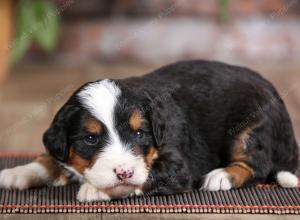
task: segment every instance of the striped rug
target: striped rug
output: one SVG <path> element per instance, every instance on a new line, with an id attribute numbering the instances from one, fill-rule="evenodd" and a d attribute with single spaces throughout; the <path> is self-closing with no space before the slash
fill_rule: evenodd
<path id="1" fill-rule="evenodd" d="M 137 197 L 115 200 L 108 202 L 99 202 L 81 203 L 76 200 L 76 196 L 79 186 L 75 184 L 62 187 L 42 187 L 21 191 L 0 189 L 0 213 L 230 213 L 287 214 L 300 214 L 300 188 L 286 189 L 273 185 L 261 185 L 254 187 L 235 189 L 228 191 L 210 192 L 199 190 L 195 190 L 191 192 L 167 196 L 155 196 Z M 12 153 L 0 153 L 0 170 L 18 165 L 24 164 L 33 160 L 35 155 Z"/>

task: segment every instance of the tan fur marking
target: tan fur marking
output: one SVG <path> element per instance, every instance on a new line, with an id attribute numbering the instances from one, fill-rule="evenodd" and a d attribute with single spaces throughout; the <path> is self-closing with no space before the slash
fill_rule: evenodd
<path id="1" fill-rule="evenodd" d="M 90 118 L 90 120 L 89 118 L 85 124 L 86 129 L 90 132 L 94 134 L 101 134 L 102 130 L 102 127 L 100 123 L 95 119 Z"/>
<path id="2" fill-rule="evenodd" d="M 239 187 L 243 185 L 246 181 L 253 177 L 255 173 L 253 169 L 246 164 L 242 162 L 238 163 L 233 163 L 229 165 L 229 166 L 225 168 L 225 171 L 229 173 L 232 179 L 232 182 L 235 187 Z"/>
<path id="3" fill-rule="evenodd" d="M 145 161 L 148 167 L 152 167 L 151 166 L 153 162 L 155 158 L 156 159 L 158 155 L 157 154 L 157 149 L 153 146 L 152 146 L 145 158 Z"/>
<path id="4" fill-rule="evenodd" d="M 247 128 L 247 129 L 239 134 L 235 139 L 233 144 L 232 155 L 231 161 L 234 162 L 248 161 L 249 159 L 249 158 L 246 151 L 247 146 L 247 142 L 249 138 L 252 131 L 252 129 L 251 128 Z"/>
<path id="5" fill-rule="evenodd" d="M 255 173 L 253 169 L 248 165 L 245 163 L 249 161 L 249 156 L 247 152 L 247 143 L 253 130 L 252 128 L 247 128 L 238 135 L 235 138 L 233 144 L 231 155 L 231 164 L 229 164 L 229 166 L 225 168 L 225 171 L 229 173 L 232 179 L 232 182 L 235 187 L 239 187 L 243 185 L 246 181 L 253 177 Z"/>
<path id="6" fill-rule="evenodd" d="M 133 112 L 129 120 L 129 124 L 131 128 L 135 131 L 136 131 L 141 128 L 142 124 L 143 124 L 144 120 L 139 112 L 135 111 L 136 112 Z"/>
<path id="7" fill-rule="evenodd" d="M 46 154 L 41 154 L 38 158 L 37 156 L 36 162 L 40 163 L 41 165 L 45 167 L 48 173 L 51 178 L 52 179 L 56 179 L 60 177 L 60 175 L 62 175 L 61 169 L 57 163 L 50 155 L 45 153 Z"/>
<path id="8" fill-rule="evenodd" d="M 75 153 L 74 149 L 71 146 L 70 150 L 69 165 L 79 172 L 81 174 L 83 174 L 84 170 L 89 167 L 90 167 L 92 162 L 90 161 L 85 160 Z"/>

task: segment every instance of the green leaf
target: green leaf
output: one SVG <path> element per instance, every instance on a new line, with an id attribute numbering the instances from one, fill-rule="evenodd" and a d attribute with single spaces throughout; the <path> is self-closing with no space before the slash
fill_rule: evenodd
<path id="1" fill-rule="evenodd" d="M 34 23 L 35 19 L 34 12 L 30 4 L 31 1 L 27 0 L 20 0 L 17 6 L 16 13 L 16 29 L 15 38 L 12 43 L 11 48 L 12 48 L 11 55 L 11 61 L 13 64 L 20 60 L 26 52 L 31 44 L 32 42 L 33 36 L 31 32 L 31 28 Z"/>
<path id="2" fill-rule="evenodd" d="M 34 40 L 41 48 L 48 52 L 50 52 L 54 50 L 56 46 L 59 28 L 59 15 L 56 9 L 56 5 L 53 1 L 47 0 L 20 0 L 17 5 L 16 16 L 16 31 L 15 38 L 11 46 L 12 49 L 11 56 L 12 65 L 13 64 L 20 60 L 24 55 Z"/>
<path id="3" fill-rule="evenodd" d="M 12 45 L 11 58 L 11 64 L 14 64 L 18 62 L 24 55 L 28 49 L 31 44 L 31 39 L 25 36 L 26 37 L 21 37 L 16 39 L 13 43 Z"/>
<path id="4" fill-rule="evenodd" d="M 230 1 L 228 0 L 218 0 L 219 9 L 219 13 L 220 19 L 223 23 L 229 22 L 228 21 L 230 17 L 229 9 L 230 3 Z"/>
<path id="5" fill-rule="evenodd" d="M 39 1 L 34 5 L 34 9 L 35 15 L 37 22 L 38 25 L 35 32 L 34 33 L 34 39 L 44 50 L 48 52 L 52 52 L 55 48 L 57 44 L 57 40 L 59 28 L 59 15 L 53 2 L 48 0 L 43 0 L 45 1 Z"/>

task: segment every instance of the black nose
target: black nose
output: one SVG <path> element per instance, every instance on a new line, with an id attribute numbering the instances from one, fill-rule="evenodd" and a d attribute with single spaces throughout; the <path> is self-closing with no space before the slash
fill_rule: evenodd
<path id="1" fill-rule="evenodd" d="M 125 169 L 127 170 L 120 168 L 122 169 L 114 169 L 114 171 L 116 175 L 119 180 L 123 180 L 128 179 L 132 177 L 134 173 L 133 169 Z"/>

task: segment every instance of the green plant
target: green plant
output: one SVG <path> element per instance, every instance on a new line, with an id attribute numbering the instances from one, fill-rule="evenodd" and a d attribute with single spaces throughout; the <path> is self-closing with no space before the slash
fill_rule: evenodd
<path id="1" fill-rule="evenodd" d="M 229 18 L 229 10 L 230 0 L 218 0 L 219 10 L 219 15 L 221 22 L 225 23 L 228 22 Z"/>
<path id="2" fill-rule="evenodd" d="M 40 48 L 49 53 L 53 51 L 56 47 L 59 27 L 59 13 L 57 13 L 57 9 L 55 3 L 50 0 L 19 0 L 17 4 L 16 15 L 16 24 L 15 39 L 12 45 L 12 55 L 11 59 L 12 63 L 15 63 L 22 58 L 33 42 L 38 44 Z"/>

